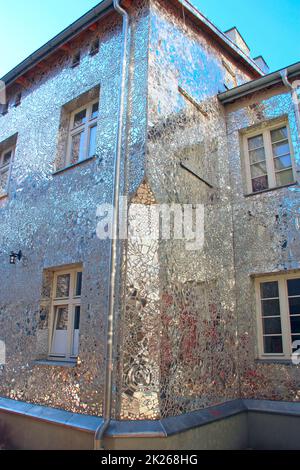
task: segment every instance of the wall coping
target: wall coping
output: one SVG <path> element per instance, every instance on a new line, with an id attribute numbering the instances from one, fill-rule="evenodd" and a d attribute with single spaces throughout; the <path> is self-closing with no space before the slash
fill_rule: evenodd
<path id="1" fill-rule="evenodd" d="M 130 421 L 126 420 L 122 421 L 112 420 L 106 437 L 166 437 L 183 432 L 214 422 L 231 417 L 244 412 L 254 412 L 285 415 L 291 416 L 300 417 L 300 402 L 291 402 L 264 400 L 243 399 L 236 399 L 218 405 L 172 417 L 168 417 L 160 420 L 134 420 Z M 103 423 L 103 418 L 94 416 L 81 414 L 54 408 L 43 406 L 2 397 L 0 397 L 0 413 L 9 413 L 75 429 L 84 432 L 94 433 L 99 425 Z"/>

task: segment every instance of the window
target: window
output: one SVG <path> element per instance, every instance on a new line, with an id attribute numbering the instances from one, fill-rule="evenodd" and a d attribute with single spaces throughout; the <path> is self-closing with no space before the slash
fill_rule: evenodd
<path id="1" fill-rule="evenodd" d="M 75 53 L 73 57 L 72 58 L 72 62 L 71 67 L 73 68 L 77 67 L 80 63 L 81 55 L 80 51 L 76 53 Z"/>
<path id="2" fill-rule="evenodd" d="M 75 164 L 95 155 L 96 149 L 97 120 L 98 116 L 99 104 L 98 100 L 96 100 L 83 107 L 78 109 L 71 114 L 69 134 L 69 139 L 67 153 L 67 165 Z"/>
<path id="3" fill-rule="evenodd" d="M 20 91 L 19 94 L 18 92 L 15 98 L 14 106 L 17 107 L 21 104 L 22 94 Z"/>
<path id="4" fill-rule="evenodd" d="M 253 193 L 287 185 L 295 182 L 295 174 L 292 153 L 292 148 L 288 126 L 282 124 L 252 133 L 247 133 L 244 137 L 244 147 L 247 181 L 247 189 L 249 193 Z"/>
<path id="5" fill-rule="evenodd" d="M 8 191 L 11 169 L 14 153 L 14 147 L 10 147 L 12 148 L 8 148 L 1 152 L 1 149 L 0 152 L 0 197 L 6 195 Z"/>
<path id="6" fill-rule="evenodd" d="M 274 276 L 257 279 L 256 284 L 258 323 L 259 341 L 259 356 L 262 358 L 276 358 L 291 359 L 291 355 L 297 347 L 293 348 L 293 342 L 300 340 L 300 274 L 295 274 Z"/>
<path id="7" fill-rule="evenodd" d="M 55 172 L 59 173 L 71 167 L 92 157 L 96 156 L 97 127 L 99 110 L 99 106 L 100 86 L 98 85 L 76 97 L 67 103 L 61 108 L 60 125 L 57 144 L 57 151 L 55 161 Z"/>
<path id="8" fill-rule="evenodd" d="M 92 44 L 91 43 L 90 54 L 91 56 L 96 55 L 99 51 L 99 39 L 95 39 L 97 40 L 94 40 Z"/>
<path id="9" fill-rule="evenodd" d="M 54 273 L 52 301 L 52 329 L 50 337 L 50 357 L 63 360 L 73 360 L 77 357 L 79 349 L 79 336 L 81 301 L 82 275 L 82 270 L 79 268 L 71 270 L 63 271 L 58 271 Z"/>

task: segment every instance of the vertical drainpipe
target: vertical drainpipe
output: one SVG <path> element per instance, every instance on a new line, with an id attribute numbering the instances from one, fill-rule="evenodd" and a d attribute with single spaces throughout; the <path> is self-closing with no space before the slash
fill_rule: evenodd
<path id="1" fill-rule="evenodd" d="M 116 293 L 117 268 L 118 264 L 119 218 L 120 183 L 121 173 L 122 143 L 125 111 L 125 90 L 128 65 L 127 49 L 129 26 L 129 15 L 120 5 L 120 0 L 113 0 L 113 5 L 116 11 L 123 17 L 122 40 L 121 71 L 121 76 L 119 94 L 119 106 L 118 125 L 116 147 L 114 169 L 113 213 L 110 264 L 110 278 L 107 321 L 106 350 L 106 366 L 103 405 L 103 416 L 104 422 L 97 428 L 94 438 L 94 450 L 104 450 L 103 439 L 111 421 L 112 395 L 113 366 L 114 338 L 114 328 L 115 312 L 117 304 Z"/>
<path id="2" fill-rule="evenodd" d="M 299 106 L 298 101 L 299 101 L 296 89 L 289 81 L 288 78 L 288 74 L 287 69 L 284 69 L 280 71 L 280 72 L 284 85 L 290 89 L 291 90 L 292 98 L 294 105 L 295 114 L 296 118 L 296 122 L 298 133 L 298 137 L 300 140 L 300 117 Z"/>

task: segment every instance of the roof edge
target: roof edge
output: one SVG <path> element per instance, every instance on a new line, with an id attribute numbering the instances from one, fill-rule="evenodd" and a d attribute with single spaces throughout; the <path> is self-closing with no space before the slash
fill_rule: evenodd
<path id="1" fill-rule="evenodd" d="M 40 61 L 47 57 L 59 47 L 63 45 L 82 31 L 99 19 L 105 14 L 113 10 L 113 0 L 103 0 L 97 5 L 41 47 L 29 56 L 0 79 L 8 86 L 35 66 Z M 255 63 L 252 59 L 248 56 L 208 19 L 200 12 L 187 0 L 175 0 L 179 3 L 193 16 L 197 18 L 206 28 L 209 32 L 215 36 L 235 55 L 240 59 L 257 74 L 262 76 L 263 72 Z"/>
<path id="2" fill-rule="evenodd" d="M 34 52 L 0 79 L 8 86 L 18 78 L 27 72 L 37 63 L 47 57 L 59 47 L 63 45 L 91 25 L 105 14 L 113 10 L 113 0 L 103 0 L 103 1 L 90 10 L 41 47 Z"/>
<path id="3" fill-rule="evenodd" d="M 217 27 L 207 18 L 195 7 L 191 4 L 189 0 L 176 0 L 183 6 L 207 28 L 212 33 L 225 45 L 230 49 L 232 53 L 239 56 L 240 59 L 249 67 L 260 76 L 264 76 L 264 73 L 251 57 L 246 55 L 228 36 Z"/>
<path id="4" fill-rule="evenodd" d="M 288 78 L 292 78 L 300 74 L 300 62 L 291 65 L 252 81 L 246 83 L 219 94 L 218 98 L 221 103 L 225 105 L 233 102 L 252 93 L 257 91 L 262 90 L 267 87 L 273 86 L 281 82 L 283 85 L 281 72 L 286 69 L 287 71 Z"/>

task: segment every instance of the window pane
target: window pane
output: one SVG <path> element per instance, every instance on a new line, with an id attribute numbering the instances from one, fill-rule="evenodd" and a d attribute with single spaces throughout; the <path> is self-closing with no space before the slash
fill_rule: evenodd
<path id="1" fill-rule="evenodd" d="M 74 127 L 80 126 L 86 122 L 86 109 L 85 109 L 81 111 L 74 116 Z"/>
<path id="2" fill-rule="evenodd" d="M 280 336 L 270 336 L 266 337 L 265 335 L 264 340 L 264 352 L 272 354 L 281 353 L 283 352 L 282 343 L 282 337 Z"/>
<path id="3" fill-rule="evenodd" d="M 266 317 L 267 316 L 280 316 L 280 304 L 279 299 L 274 299 L 270 300 L 262 300 L 262 316 Z"/>
<path id="4" fill-rule="evenodd" d="M 263 333 L 266 334 L 281 334 L 281 322 L 280 318 L 264 318 L 263 321 Z"/>
<path id="5" fill-rule="evenodd" d="M 65 307 L 55 307 L 56 315 L 56 320 L 55 329 L 58 330 L 67 330 L 68 322 L 68 307 L 64 306 Z"/>
<path id="6" fill-rule="evenodd" d="M 282 170 L 286 168 L 290 168 L 292 165 L 290 155 L 285 155 L 287 156 L 279 157 L 274 159 L 275 165 L 275 169 L 278 170 Z"/>
<path id="7" fill-rule="evenodd" d="M 300 279 L 289 279 L 288 281 L 287 279 L 288 293 L 289 296 L 300 295 Z"/>
<path id="8" fill-rule="evenodd" d="M 290 315 L 300 315 L 300 297 L 296 297 L 292 298 L 289 298 L 289 305 Z"/>
<path id="9" fill-rule="evenodd" d="M 78 272 L 76 278 L 76 296 L 81 296 L 82 284 L 82 272 Z"/>
<path id="10" fill-rule="evenodd" d="M 96 153 L 96 142 L 97 126 L 94 126 L 90 128 L 90 132 L 89 151 L 89 157 L 91 157 L 95 155 Z"/>
<path id="11" fill-rule="evenodd" d="M 252 188 L 253 192 L 264 191 L 262 190 L 268 189 L 268 177 L 266 176 L 262 176 L 257 178 L 252 179 Z"/>
<path id="12" fill-rule="evenodd" d="M 3 167 L 9 164 L 12 156 L 12 151 L 8 151 L 10 152 L 4 153 L 3 158 L 1 165 L 1 167 Z"/>
<path id="13" fill-rule="evenodd" d="M 99 103 L 97 102 L 98 103 L 94 103 L 92 109 L 91 119 L 94 119 L 98 117 L 99 109 Z"/>
<path id="14" fill-rule="evenodd" d="M 73 341 L 72 354 L 73 356 L 77 356 L 79 351 L 79 336 L 80 316 L 80 306 L 76 306 L 75 308 L 74 317 L 74 322 Z"/>
<path id="15" fill-rule="evenodd" d="M 257 164 L 251 165 L 251 174 L 252 178 L 255 178 L 264 175 L 266 175 L 267 172 L 266 167 L 266 163 L 262 162 Z"/>
<path id="16" fill-rule="evenodd" d="M 276 173 L 276 181 L 278 186 L 279 186 L 291 183 L 294 181 L 293 174 L 292 170 L 287 170 L 279 173 Z"/>
<path id="17" fill-rule="evenodd" d="M 300 317 L 298 316 L 293 316 L 295 317 L 290 317 L 291 331 L 291 333 L 300 333 Z"/>
<path id="18" fill-rule="evenodd" d="M 260 149 L 253 150 L 249 152 L 250 164 L 257 163 L 255 162 L 260 162 L 265 160 L 265 153 L 264 148 L 258 148 Z"/>
<path id="19" fill-rule="evenodd" d="M 67 349 L 67 338 L 68 316 L 68 306 L 56 306 L 54 312 L 54 328 L 53 335 L 52 346 L 51 350 L 52 354 L 66 355 Z"/>
<path id="20" fill-rule="evenodd" d="M 263 138 L 263 136 L 261 135 L 259 135 L 248 139 L 248 144 L 249 150 L 258 149 L 256 148 L 264 147 Z"/>
<path id="21" fill-rule="evenodd" d="M 69 297 L 70 283 L 70 274 L 62 274 L 64 275 L 59 275 L 57 278 L 56 294 L 56 298 L 67 298 Z"/>
<path id="22" fill-rule="evenodd" d="M 260 284 L 261 297 L 262 299 L 269 298 L 279 297 L 278 281 L 273 281 L 269 282 L 264 282 Z"/>
<path id="23" fill-rule="evenodd" d="M 288 135 L 287 133 L 287 129 L 286 127 L 282 127 L 282 128 L 271 131 L 271 138 L 272 142 L 276 142 L 280 140 L 287 139 Z"/>
<path id="24" fill-rule="evenodd" d="M 72 136 L 71 151 L 71 159 L 70 164 L 74 164 L 84 159 L 84 138 L 85 134 L 86 133 L 82 132 Z"/>
<path id="25" fill-rule="evenodd" d="M 4 171 L 2 170 L 0 173 L 0 195 L 6 193 L 8 184 L 8 179 L 9 171 L 8 169 Z"/>
<path id="26" fill-rule="evenodd" d="M 74 321 L 74 330 L 79 330 L 80 322 L 80 306 L 76 306 L 75 308 Z"/>
<path id="27" fill-rule="evenodd" d="M 288 141 L 284 141 L 279 143 L 273 144 L 273 152 L 274 156 L 279 156 L 289 154 L 290 150 Z"/>

